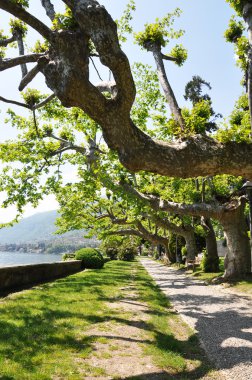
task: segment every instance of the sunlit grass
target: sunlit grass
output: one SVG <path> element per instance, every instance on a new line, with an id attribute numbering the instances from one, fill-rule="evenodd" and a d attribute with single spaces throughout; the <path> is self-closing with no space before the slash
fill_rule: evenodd
<path id="1" fill-rule="evenodd" d="M 123 297 L 123 287 L 127 286 L 130 282 L 134 284 L 135 292 L 139 293 L 138 301 L 143 302 L 149 306 L 148 314 L 150 319 L 142 324 L 143 335 L 149 334 L 151 340 L 142 344 L 145 354 L 151 355 L 156 364 L 173 373 L 181 374 L 182 378 L 186 378 L 199 367 L 205 374 L 209 369 L 204 363 L 205 359 L 199 346 L 197 338 L 193 332 L 183 323 L 173 311 L 166 297 L 162 294 L 146 272 L 138 262 L 131 263 L 114 261 L 106 264 L 105 268 L 101 270 L 86 271 L 7 297 L 0 301 L 0 379 L 31 380 L 65 379 L 78 380 L 88 377 L 106 376 L 105 369 L 89 365 L 86 359 L 91 356 L 94 343 L 107 344 L 109 353 L 103 353 L 104 357 L 109 357 L 116 354 L 116 346 L 110 343 L 105 336 L 92 336 L 88 331 L 95 328 L 102 332 L 106 328 L 106 324 L 120 323 L 123 327 L 130 323 L 131 314 L 122 310 L 109 308 L 108 303 L 119 300 Z M 188 373 L 188 362 L 192 368 Z M 183 340 L 179 339 L 182 332 Z"/>
<path id="2" fill-rule="evenodd" d="M 245 280 L 237 282 L 233 284 L 232 283 L 232 288 L 236 291 L 242 293 L 244 293 L 250 296 L 252 296 L 252 277 L 251 275 L 249 279 L 249 277 Z"/>

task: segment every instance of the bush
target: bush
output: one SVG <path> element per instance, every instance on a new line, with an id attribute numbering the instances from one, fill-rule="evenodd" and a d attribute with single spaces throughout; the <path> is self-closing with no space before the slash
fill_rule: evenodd
<path id="1" fill-rule="evenodd" d="M 75 254 L 76 253 L 66 253 L 62 256 L 62 260 L 65 261 L 74 260 L 76 259 Z"/>
<path id="2" fill-rule="evenodd" d="M 201 261 L 201 266 L 202 270 L 206 273 L 214 273 L 219 272 L 219 258 L 217 257 L 209 257 L 206 252 L 204 252 L 203 257 Z"/>
<path id="3" fill-rule="evenodd" d="M 149 255 L 149 250 L 144 248 L 143 250 L 142 248 L 141 256 L 144 256 L 148 257 Z"/>
<path id="4" fill-rule="evenodd" d="M 118 255 L 118 259 L 124 261 L 133 261 L 136 255 L 137 255 L 137 251 L 135 247 L 125 247 L 127 248 L 122 247 L 119 252 Z"/>
<path id="5" fill-rule="evenodd" d="M 82 266 L 83 268 L 92 269 L 98 269 L 102 268 L 104 264 L 104 260 L 102 255 L 97 249 L 91 248 L 83 248 L 75 252 L 75 256 L 76 260 L 82 260 Z"/>
<path id="6" fill-rule="evenodd" d="M 154 252 L 153 257 L 155 260 L 159 260 L 160 258 L 160 254 L 158 250 L 156 249 Z"/>
<path id="7" fill-rule="evenodd" d="M 181 251 L 182 257 L 186 257 L 187 255 L 187 250 L 186 246 L 183 246 L 181 249 Z"/>
<path id="8" fill-rule="evenodd" d="M 118 256 L 118 248 L 112 247 L 108 247 L 106 250 L 106 254 L 110 259 L 111 260 L 116 260 Z"/>

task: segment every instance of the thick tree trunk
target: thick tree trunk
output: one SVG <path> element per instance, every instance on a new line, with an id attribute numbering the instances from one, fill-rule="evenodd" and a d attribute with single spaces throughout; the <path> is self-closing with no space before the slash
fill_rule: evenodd
<path id="1" fill-rule="evenodd" d="M 165 250 L 164 261 L 166 265 L 167 263 L 167 265 L 172 263 L 173 262 L 172 259 L 171 253 L 168 246 L 168 241 L 167 244 L 163 245 Z"/>
<path id="2" fill-rule="evenodd" d="M 194 260 L 197 253 L 197 249 L 194 232 L 192 231 L 188 231 L 188 233 L 186 233 L 183 235 L 185 239 L 186 243 L 187 255 L 187 260 Z"/>
<path id="3" fill-rule="evenodd" d="M 224 220 L 222 220 L 222 223 L 227 240 L 228 253 L 225 258 L 225 268 L 224 279 L 232 280 L 233 279 L 240 278 L 247 274 L 251 272 L 251 253 L 249 239 L 247 231 L 247 227 L 244 214 L 244 204 L 234 212 L 226 215 Z"/>
<path id="4" fill-rule="evenodd" d="M 247 86 L 248 98 L 250 114 L 250 120 L 251 130 L 250 135 L 252 138 L 252 6 L 251 1 L 248 1 L 245 5 L 243 9 L 243 13 L 244 21 L 246 22 L 247 26 L 248 34 L 249 46 L 250 46 L 248 54 L 248 79 Z"/>
<path id="5" fill-rule="evenodd" d="M 219 270 L 219 260 L 217 246 L 216 236 L 210 219 L 208 218 L 204 218 L 204 222 L 203 226 L 206 232 L 206 249 L 207 255 L 206 262 L 205 271 L 210 272 L 218 272 Z"/>

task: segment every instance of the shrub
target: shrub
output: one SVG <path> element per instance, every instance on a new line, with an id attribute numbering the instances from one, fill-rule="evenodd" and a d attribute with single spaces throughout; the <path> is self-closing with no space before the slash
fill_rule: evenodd
<path id="1" fill-rule="evenodd" d="M 76 253 L 66 253 L 62 256 L 62 260 L 65 261 L 74 260 L 76 259 L 75 254 Z"/>
<path id="2" fill-rule="evenodd" d="M 147 256 L 147 258 L 149 254 L 149 250 L 145 248 L 143 248 L 141 254 L 141 256 Z"/>
<path id="3" fill-rule="evenodd" d="M 92 269 L 98 269 L 102 268 L 104 264 L 104 260 L 102 255 L 97 249 L 91 248 L 83 248 L 75 252 L 75 258 L 78 260 L 82 260 L 82 266 L 83 268 Z"/>
<path id="4" fill-rule="evenodd" d="M 207 254 L 205 250 L 203 257 L 201 261 L 201 266 L 202 270 L 206 273 L 214 273 L 219 271 L 219 258 L 217 257 L 212 257 Z"/>
<path id="5" fill-rule="evenodd" d="M 181 248 L 181 252 L 182 256 L 187 256 L 187 250 L 186 246 L 184 246 Z"/>
<path id="6" fill-rule="evenodd" d="M 134 247 L 128 246 L 130 247 L 122 247 L 119 252 L 118 255 L 118 259 L 124 261 L 133 261 L 136 255 L 137 255 L 137 251 L 135 247 Z"/>
<path id="7" fill-rule="evenodd" d="M 159 260 L 160 258 L 160 254 L 158 250 L 156 249 L 153 255 L 153 257 L 155 260 Z"/>
<path id="8" fill-rule="evenodd" d="M 116 260 L 118 256 L 118 248 L 112 247 L 108 247 L 106 250 L 106 254 L 110 259 L 111 260 Z"/>

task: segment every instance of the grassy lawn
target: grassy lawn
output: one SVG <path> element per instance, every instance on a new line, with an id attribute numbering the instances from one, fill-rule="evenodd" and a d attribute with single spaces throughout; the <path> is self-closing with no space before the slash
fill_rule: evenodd
<path id="1" fill-rule="evenodd" d="M 120 310 L 109 307 L 112 302 L 123 297 L 123 287 L 127 286 L 130 280 L 138 294 L 138 300 L 148 305 L 148 320 L 141 323 L 142 332 L 150 338 L 141 343 L 144 355 L 150 355 L 155 364 L 167 372 L 167 379 L 198 379 L 205 374 L 213 373 L 200 347 L 196 336 L 181 320 L 171 307 L 165 296 L 158 289 L 141 265 L 137 262 L 132 263 L 113 261 L 106 264 L 105 268 L 101 270 L 90 270 L 18 293 L 9 296 L 0 300 L 0 379 L 5 380 L 31 380 L 62 379 L 73 380 L 110 375 L 103 368 L 87 365 L 86 359 L 92 356 L 93 345 L 98 342 L 107 343 L 106 337 L 92 335 L 87 332 L 97 326 L 102 330 L 108 322 L 120 324 L 124 327 L 130 324 L 130 315 Z M 111 346 L 111 353 L 116 352 L 116 347 Z"/>

